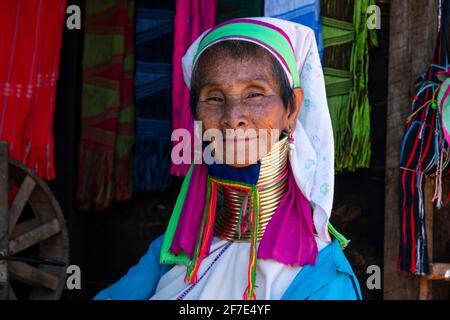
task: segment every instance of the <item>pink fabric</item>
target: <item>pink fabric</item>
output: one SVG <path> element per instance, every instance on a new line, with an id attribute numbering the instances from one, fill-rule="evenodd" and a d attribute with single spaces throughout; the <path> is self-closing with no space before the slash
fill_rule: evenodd
<path id="1" fill-rule="evenodd" d="M 170 249 L 170 251 L 178 255 L 182 249 L 189 257 L 193 256 L 194 251 L 198 235 L 200 231 L 202 218 L 204 210 L 206 197 L 206 189 L 208 170 L 205 164 L 195 164 L 191 177 L 186 196 L 180 216 L 178 224 Z M 210 246 L 208 246 L 207 254 L 209 254 L 209 250 Z"/>
<path id="2" fill-rule="evenodd" d="M 193 117 L 190 111 L 189 102 L 189 90 L 185 84 L 183 77 L 182 64 L 182 58 L 189 47 L 201 33 L 214 25 L 217 5 L 216 0 L 187 0 L 176 2 L 174 45 L 173 63 L 172 86 L 172 130 L 182 128 L 187 129 L 193 137 Z M 176 165 L 171 163 L 170 174 L 177 176 L 185 176 L 189 169 L 190 164 L 182 164 Z M 179 143 L 175 140 L 174 144 Z"/>
<path id="3" fill-rule="evenodd" d="M 310 264 L 314 265 L 318 254 L 318 248 L 314 237 L 311 205 L 296 184 L 292 171 L 289 164 L 288 183 L 288 189 L 281 201 L 269 223 L 260 244 L 258 251 L 258 258 L 263 259 L 272 259 L 288 265 L 301 265 Z"/>
<path id="4" fill-rule="evenodd" d="M 314 265 L 318 254 L 318 248 L 314 237 L 312 213 L 311 207 L 309 202 L 298 187 L 289 164 L 288 175 L 288 189 L 267 226 L 265 233 L 260 243 L 257 257 L 261 259 L 272 259 L 288 265 L 301 265 L 309 264 Z M 202 216 L 204 210 L 208 170 L 205 164 L 200 164 L 194 166 L 186 198 L 170 250 L 177 255 L 182 250 L 192 259 L 195 246 L 200 229 Z M 207 250 L 208 255 L 212 241 L 212 236 L 208 239 Z"/>

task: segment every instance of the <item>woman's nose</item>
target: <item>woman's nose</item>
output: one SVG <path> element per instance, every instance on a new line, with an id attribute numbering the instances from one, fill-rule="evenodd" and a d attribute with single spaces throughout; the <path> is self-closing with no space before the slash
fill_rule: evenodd
<path id="1" fill-rule="evenodd" d="M 239 99 L 234 99 L 227 101 L 227 106 L 225 106 L 223 115 L 221 123 L 223 127 L 231 129 L 245 129 L 248 124 L 247 116 L 244 107 Z"/>

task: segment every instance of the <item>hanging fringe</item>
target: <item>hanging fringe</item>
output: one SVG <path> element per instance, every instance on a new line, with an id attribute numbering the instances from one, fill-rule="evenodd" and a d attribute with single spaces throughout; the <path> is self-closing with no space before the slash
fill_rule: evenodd
<path id="1" fill-rule="evenodd" d="M 243 296 L 244 300 L 256 300 L 256 285 L 255 287 L 256 279 L 256 272 L 257 250 L 258 229 L 259 221 L 259 193 L 256 187 L 251 191 L 252 195 L 252 201 L 253 203 L 251 213 L 251 225 L 250 232 L 251 236 L 250 257 L 248 267 L 248 280 L 246 289 Z"/>
<path id="2" fill-rule="evenodd" d="M 339 95 L 337 96 L 327 97 L 327 100 L 331 119 L 333 124 L 332 129 L 333 127 L 335 150 L 335 169 L 337 174 L 343 171 L 347 168 L 351 166 L 351 161 L 350 157 L 346 148 L 341 147 L 348 144 L 347 140 L 349 135 L 348 133 L 350 129 L 349 118 L 349 95 Z"/>
<path id="3" fill-rule="evenodd" d="M 187 272 L 185 282 L 192 284 L 197 282 L 197 278 L 198 270 L 205 255 L 208 242 L 212 233 L 216 210 L 217 200 L 217 183 L 212 178 L 208 177 L 207 193 L 206 198 L 206 203 L 208 204 L 205 208 L 200 231 L 196 245 L 193 258 L 191 262 L 187 268 Z"/>
<path id="4" fill-rule="evenodd" d="M 444 148 L 445 140 L 442 134 L 441 122 L 442 118 L 441 113 L 441 109 L 437 106 L 436 101 L 436 96 L 439 91 L 440 87 L 439 87 L 434 90 L 432 100 L 432 105 L 436 110 L 436 116 L 435 121 L 436 125 L 434 134 L 437 154 L 436 169 L 435 177 L 436 181 L 435 186 L 435 190 L 432 201 L 436 202 L 436 206 L 439 210 L 443 207 L 442 196 L 442 171 L 444 170 L 443 165 L 443 160 Z"/>
<path id="5" fill-rule="evenodd" d="M 328 230 L 331 235 L 338 241 L 340 245 L 343 250 L 346 248 L 350 241 L 346 238 L 334 228 L 330 222 L 328 224 Z"/>
<path id="6" fill-rule="evenodd" d="M 415 272 L 418 274 L 424 274 L 424 268 L 425 270 L 424 262 L 426 238 L 425 231 L 425 209 L 424 205 L 423 184 L 423 172 L 417 172 L 416 179 L 416 187 L 418 191 L 418 198 L 419 202 L 417 222 L 415 227 L 413 224 L 412 232 L 413 234 L 417 225 L 418 229 L 416 233 L 416 241 L 412 243 L 412 248 L 411 252 L 412 254 L 411 258 L 412 262 L 416 264 L 415 267 Z"/>
<path id="7" fill-rule="evenodd" d="M 425 217 L 424 176 L 435 178 L 435 187 L 432 201 L 439 209 L 442 205 L 442 172 L 444 168 L 444 141 L 440 124 L 441 118 L 436 102 L 436 94 L 439 90 L 439 86 L 434 78 L 428 79 L 432 73 L 426 72 L 417 83 L 417 91 L 412 103 L 412 112 L 406 123 L 406 130 L 402 145 L 400 161 L 401 174 L 400 197 L 401 212 L 400 219 L 401 235 L 400 248 L 397 266 L 398 270 L 408 271 L 417 275 L 424 275 L 429 273 Z"/>
<path id="8" fill-rule="evenodd" d="M 78 175 L 78 191 L 77 196 L 78 208 L 82 210 L 90 210 L 93 203 L 96 210 L 100 210 L 109 207 L 113 198 L 113 187 L 114 151 L 111 146 L 102 146 L 94 142 L 87 140 L 83 141 L 83 153 L 80 154 L 80 160 L 79 171 L 83 173 Z"/>
<path id="9" fill-rule="evenodd" d="M 232 188 L 242 190 L 245 194 L 244 200 L 240 209 L 239 222 L 239 231 L 244 232 L 249 225 L 251 239 L 249 263 L 248 266 L 248 279 L 247 286 L 243 295 L 244 300 L 256 300 L 256 290 L 255 286 L 256 278 L 257 247 L 258 241 L 259 211 L 259 191 L 257 186 L 239 183 L 213 178 L 209 176 L 208 181 L 206 200 L 207 205 L 205 207 L 200 232 L 197 241 L 193 257 L 187 268 L 185 282 L 192 284 L 198 281 L 198 271 L 202 261 L 206 254 L 208 243 L 212 235 L 217 203 L 217 189 L 219 184 L 225 188 Z M 247 211 L 247 204 L 250 205 Z"/>
<path id="10" fill-rule="evenodd" d="M 23 153 L 25 157 L 20 161 L 24 163 L 29 167 L 35 171 L 39 176 L 44 178 L 48 180 L 53 180 L 56 176 L 54 162 L 53 138 L 51 138 L 52 142 L 42 146 L 32 146 L 31 143 L 28 143 L 27 147 Z"/>
<path id="11" fill-rule="evenodd" d="M 325 49 L 323 61 L 328 105 L 333 126 L 335 153 L 335 172 L 339 173 L 347 170 L 353 172 L 360 168 L 368 168 L 370 164 L 371 153 L 370 134 L 371 136 L 370 119 L 371 106 L 368 97 L 368 80 L 369 48 L 378 46 L 376 34 L 376 30 L 369 30 L 366 26 L 368 5 L 376 4 L 374 0 L 345 1 L 337 3 L 333 0 L 323 0 L 322 5 Z"/>

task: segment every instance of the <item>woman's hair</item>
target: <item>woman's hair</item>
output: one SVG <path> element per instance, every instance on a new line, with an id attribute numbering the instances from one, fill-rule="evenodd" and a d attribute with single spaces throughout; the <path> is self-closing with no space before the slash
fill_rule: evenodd
<path id="1" fill-rule="evenodd" d="M 196 117 L 196 108 L 199 96 L 201 82 L 200 81 L 201 73 L 205 72 L 208 65 L 212 65 L 216 59 L 219 59 L 224 56 L 230 56 L 235 59 L 252 58 L 256 58 L 265 55 L 271 60 L 273 75 L 278 86 L 280 95 L 284 106 L 287 111 L 290 106 L 293 107 L 293 90 L 290 85 L 289 80 L 281 65 L 277 59 L 265 49 L 258 45 L 251 42 L 238 40 L 226 40 L 213 45 L 204 50 L 194 67 L 191 78 L 190 101 L 190 106 L 192 114 Z"/>

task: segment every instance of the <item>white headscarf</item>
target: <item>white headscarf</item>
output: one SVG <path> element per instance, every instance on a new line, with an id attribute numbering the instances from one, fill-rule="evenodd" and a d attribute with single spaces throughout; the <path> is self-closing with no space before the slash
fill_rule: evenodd
<path id="1" fill-rule="evenodd" d="M 290 156 L 290 162 L 297 185 L 305 196 L 312 203 L 314 225 L 319 237 L 323 240 L 330 241 L 327 227 L 332 208 L 334 191 L 334 143 L 332 125 L 327 103 L 324 78 L 321 63 L 313 30 L 305 26 L 289 21 L 267 17 L 249 18 L 250 19 L 262 21 L 273 25 L 283 30 L 290 39 L 293 47 L 301 84 L 305 97 L 293 135 L 294 139 L 295 149 Z M 202 37 L 211 29 L 208 29 L 191 45 L 182 60 L 184 80 L 189 88 L 193 67 L 192 63 Z"/>

